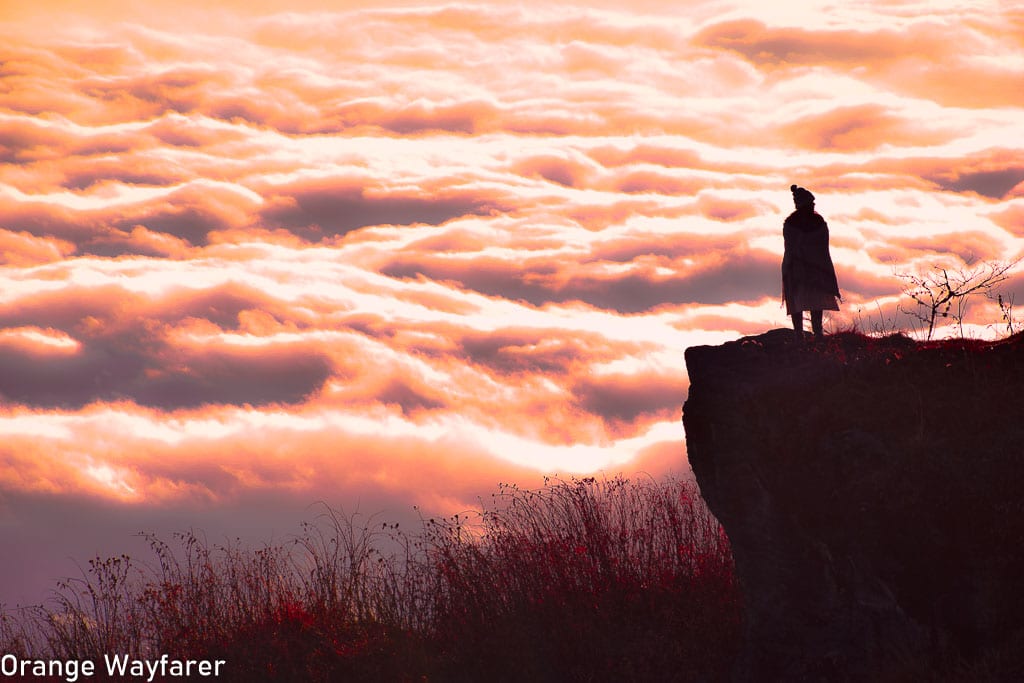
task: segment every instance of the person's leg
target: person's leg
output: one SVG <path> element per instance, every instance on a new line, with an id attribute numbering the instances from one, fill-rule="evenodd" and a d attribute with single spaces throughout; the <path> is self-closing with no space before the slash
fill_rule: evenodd
<path id="1" fill-rule="evenodd" d="M 792 313 L 791 316 L 792 322 L 796 338 L 799 340 L 803 340 L 803 311 Z"/>
<path id="2" fill-rule="evenodd" d="M 815 310 L 810 312 L 812 325 L 812 330 L 816 339 L 821 339 L 823 336 L 823 310 Z"/>

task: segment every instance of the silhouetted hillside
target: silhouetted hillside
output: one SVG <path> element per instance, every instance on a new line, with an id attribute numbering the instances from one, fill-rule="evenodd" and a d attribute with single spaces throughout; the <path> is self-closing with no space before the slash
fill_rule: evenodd
<path id="1" fill-rule="evenodd" d="M 1024 473 L 1024 335 L 993 343 L 966 340 L 920 343 L 898 336 L 874 339 L 855 334 L 838 334 L 813 347 L 794 343 L 791 330 L 776 330 L 714 347 L 692 347 L 685 352 L 691 387 L 683 413 L 689 458 L 706 501 L 729 535 L 746 609 L 745 645 L 736 672 L 742 680 L 908 680 L 943 671 L 973 671 L 980 680 L 1024 680 Z"/>

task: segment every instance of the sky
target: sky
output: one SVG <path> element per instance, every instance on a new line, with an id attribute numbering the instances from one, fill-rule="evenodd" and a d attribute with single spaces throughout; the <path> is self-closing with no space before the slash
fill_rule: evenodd
<path id="1" fill-rule="evenodd" d="M 470 510 L 504 482 L 537 487 L 545 476 L 688 473 L 680 413 L 688 386 L 683 351 L 789 325 L 781 300 L 782 221 L 792 209 L 791 183 L 810 188 L 827 223 L 844 304 L 827 321 L 828 330 L 888 331 L 907 324 L 904 274 L 975 268 L 1024 256 L 1024 11 L 1017 2 L 844 2 L 417 2 L 54 0 L 0 5 L 0 547 L 0 605 L 34 603 L 91 557 L 138 550 L 135 532 L 198 529 L 209 537 L 261 544 L 296 532 L 317 501 L 392 520 Z M 996 304 L 978 296 L 967 311 L 967 334 L 992 338 L 1005 328 Z M 1000 292 L 1024 305 L 1024 276 L 1017 267 Z"/>

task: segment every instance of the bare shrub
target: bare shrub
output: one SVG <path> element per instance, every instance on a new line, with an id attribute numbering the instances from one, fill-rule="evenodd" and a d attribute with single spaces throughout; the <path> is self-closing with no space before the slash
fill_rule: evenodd
<path id="1" fill-rule="evenodd" d="M 1021 262 L 1021 258 L 1010 262 L 986 262 L 971 268 L 954 268 L 937 267 L 930 271 L 921 273 L 896 273 L 906 284 L 903 293 L 913 301 L 914 305 L 908 308 L 900 307 L 900 311 L 914 318 L 926 327 L 925 339 L 931 340 L 939 319 L 951 319 L 963 337 L 963 324 L 970 298 L 978 293 L 991 297 L 997 286 L 1009 278 L 1008 272 Z"/>

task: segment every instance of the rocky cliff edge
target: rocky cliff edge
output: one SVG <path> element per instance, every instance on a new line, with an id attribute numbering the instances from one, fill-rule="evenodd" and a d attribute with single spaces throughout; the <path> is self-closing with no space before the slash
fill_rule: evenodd
<path id="1" fill-rule="evenodd" d="M 993 343 L 967 340 L 921 343 L 900 336 L 878 339 L 850 333 L 832 336 L 819 343 L 796 343 L 792 331 L 780 329 L 716 346 L 693 346 L 684 353 L 691 384 L 683 415 L 689 460 L 705 499 L 728 533 L 746 606 L 745 642 L 735 673 L 738 680 L 906 680 L 921 670 L 964 665 L 997 670 L 994 678 L 1024 674 L 1024 514 L 1024 334 Z"/>

